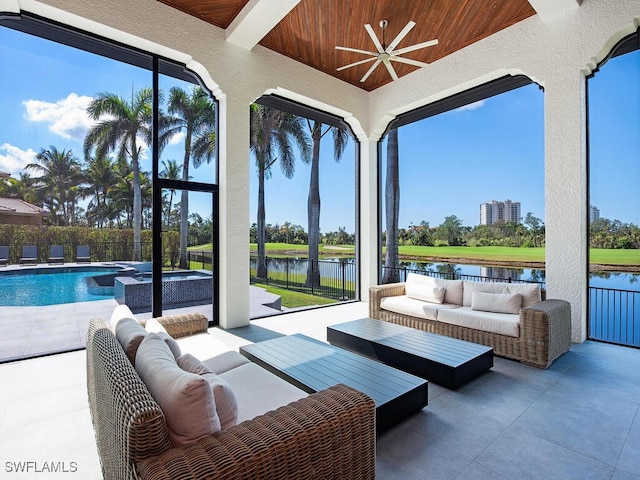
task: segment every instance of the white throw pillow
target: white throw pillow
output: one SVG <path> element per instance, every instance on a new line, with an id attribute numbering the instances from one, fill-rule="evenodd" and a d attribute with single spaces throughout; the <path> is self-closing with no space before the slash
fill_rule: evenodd
<path id="1" fill-rule="evenodd" d="M 230 385 L 224 380 L 216 374 L 204 363 L 189 353 L 186 353 L 177 359 L 177 363 L 183 370 L 203 376 L 210 384 L 214 395 L 217 413 L 220 420 L 221 428 L 226 429 L 236 424 L 238 415 L 238 406 L 236 397 Z"/>
<path id="2" fill-rule="evenodd" d="M 411 273 L 409 273 L 405 284 L 405 293 L 406 291 L 407 285 L 413 284 L 431 288 L 445 288 L 444 297 L 442 303 L 462 305 L 463 295 L 463 282 L 460 280 L 447 280 L 435 278 L 430 276 Z"/>
<path id="3" fill-rule="evenodd" d="M 146 337 L 148 332 L 135 320 L 131 318 L 120 318 L 115 325 L 115 334 L 116 338 L 122 347 L 134 367 L 135 367 L 136 352 L 144 338 Z"/>
<path id="4" fill-rule="evenodd" d="M 146 321 L 145 326 L 145 330 L 150 333 L 154 333 L 158 334 L 169 347 L 171 351 L 176 359 L 182 355 L 181 349 L 179 345 L 175 339 L 170 336 L 162 324 L 155 318 L 151 318 Z"/>
<path id="5" fill-rule="evenodd" d="M 114 308 L 111 316 L 109 324 L 112 331 L 115 336 L 117 324 L 120 320 L 127 318 L 136 321 L 135 317 L 127 305 L 119 305 Z"/>
<path id="6" fill-rule="evenodd" d="M 445 288 L 439 287 L 429 287 L 411 283 L 407 283 L 405 286 L 405 292 L 408 297 L 427 302 L 441 304 L 443 301 L 445 294 Z"/>
<path id="7" fill-rule="evenodd" d="M 528 283 L 524 283 L 520 284 L 516 283 L 512 283 L 507 286 L 508 293 L 515 294 L 517 293 L 522 295 L 522 306 L 523 308 L 537 303 L 541 301 L 541 288 L 540 284 Z"/>
<path id="8" fill-rule="evenodd" d="M 488 293 L 475 291 L 472 293 L 471 308 L 473 310 L 485 311 L 497 313 L 518 314 L 522 306 L 522 295 L 516 294 Z"/>
<path id="9" fill-rule="evenodd" d="M 206 379 L 201 376 L 185 371 L 179 367 L 169 348 L 159 335 L 154 333 L 149 333 L 139 346 L 136 358 L 135 368 L 151 394 L 162 409 L 166 418 L 168 432 L 173 446 L 178 447 L 190 443 L 222 429 L 217 415 L 214 397 L 211 387 Z"/>

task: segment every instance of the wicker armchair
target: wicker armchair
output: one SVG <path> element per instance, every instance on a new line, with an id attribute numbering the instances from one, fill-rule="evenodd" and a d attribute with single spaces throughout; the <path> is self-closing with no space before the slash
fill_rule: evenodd
<path id="1" fill-rule="evenodd" d="M 375 475 L 375 404 L 369 397 L 349 387 L 339 385 L 300 400 L 180 448 L 171 448 L 164 415 L 131 364 L 116 338 L 103 320 L 93 319 L 90 323 L 87 341 L 87 369 L 88 399 L 103 473 L 105 480 L 195 478 L 204 479 L 373 479 Z M 180 318 L 161 319 L 164 325 L 178 333 Z M 188 332 L 194 326 L 203 324 L 202 318 L 185 317 Z"/>
<path id="2" fill-rule="evenodd" d="M 571 343 L 571 311 L 569 302 L 556 299 L 547 299 L 520 310 L 520 337 L 514 337 L 411 316 L 382 309 L 379 303 L 385 297 L 405 295 L 405 283 L 396 283 L 370 287 L 369 292 L 369 314 L 371 318 L 382 320 L 492 347 L 495 355 L 511 358 L 539 368 L 547 368 L 558 357 L 569 350 Z"/>

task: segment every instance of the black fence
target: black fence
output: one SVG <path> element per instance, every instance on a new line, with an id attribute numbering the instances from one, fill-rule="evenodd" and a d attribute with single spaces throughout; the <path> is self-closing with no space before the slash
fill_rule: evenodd
<path id="1" fill-rule="evenodd" d="M 458 273 L 454 271 L 444 272 L 437 272 L 427 271 L 420 269 L 414 269 L 407 267 L 390 267 L 382 266 L 383 279 L 386 271 L 395 271 L 397 274 L 398 282 L 405 282 L 409 273 L 431 276 L 435 278 L 450 280 L 465 280 L 485 282 L 496 282 L 519 283 L 539 283 L 543 289 L 545 283 L 527 280 L 515 279 L 510 277 L 506 278 L 500 277 L 491 277 Z"/>
<path id="2" fill-rule="evenodd" d="M 588 329 L 588 338 L 594 340 L 640 348 L 640 292 L 636 291 L 589 287 L 589 307 L 590 315 Z"/>
<path id="3" fill-rule="evenodd" d="M 356 266 L 353 259 L 346 259 L 311 261 L 305 258 L 276 258 L 266 257 L 267 278 L 257 278 L 256 273 L 258 256 L 250 256 L 250 275 L 252 283 L 260 282 L 303 293 L 325 297 L 340 301 L 356 300 Z M 312 269 L 311 276 L 307 273 L 310 265 Z M 308 277 L 317 279 L 314 281 L 309 281 Z"/>
<path id="4" fill-rule="evenodd" d="M 197 269 L 204 269 L 208 270 L 213 271 L 213 251 L 209 250 L 207 251 L 193 250 L 189 250 L 187 253 L 188 263 L 189 261 L 190 268 Z"/>

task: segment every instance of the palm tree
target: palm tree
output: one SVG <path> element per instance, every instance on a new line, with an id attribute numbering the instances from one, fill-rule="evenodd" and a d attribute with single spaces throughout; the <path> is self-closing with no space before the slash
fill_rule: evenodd
<path id="1" fill-rule="evenodd" d="M 99 229 L 103 227 L 108 219 L 108 214 L 109 210 L 108 205 L 110 201 L 110 191 L 112 187 L 117 181 L 117 176 L 114 169 L 114 163 L 107 157 L 98 157 L 96 158 L 90 158 L 85 173 L 88 186 L 86 190 L 86 195 L 92 197 L 87 207 L 87 217 L 92 219 L 91 224 L 95 223 Z"/>
<path id="2" fill-rule="evenodd" d="M 33 204 L 38 201 L 37 193 L 35 186 L 37 179 L 33 177 L 27 172 L 20 172 L 18 180 L 10 177 L 5 179 L 7 181 L 1 183 L 2 187 L 0 193 L 4 196 L 11 198 L 17 198 Z"/>
<path id="3" fill-rule="evenodd" d="M 323 136 L 330 130 L 333 135 L 334 150 L 333 148 L 335 162 L 339 162 L 347 144 L 349 136 L 346 130 L 335 127 L 329 127 L 322 132 L 323 124 L 316 120 L 312 121 L 306 120 L 311 134 L 312 144 L 312 153 L 310 183 L 308 198 L 308 239 L 309 259 L 306 282 L 307 286 L 320 286 L 320 273 L 318 268 L 320 235 L 320 208 L 319 175 L 320 143 Z"/>
<path id="4" fill-rule="evenodd" d="M 194 168 L 198 168 L 203 162 L 210 163 L 215 155 L 215 140 L 216 118 L 215 105 L 206 91 L 199 87 L 194 87 L 190 94 L 178 87 L 172 87 L 167 111 L 175 117 L 165 119 L 166 124 L 160 140 L 161 147 L 165 145 L 171 137 L 184 129 L 185 134 L 184 145 L 184 157 L 182 167 L 182 179 L 185 181 L 189 180 L 189 166 L 192 160 Z M 188 218 L 189 214 L 188 201 L 188 190 L 183 189 L 181 193 L 180 226 L 180 255 L 179 264 L 180 268 L 188 268 L 187 254 L 188 238 Z"/>
<path id="5" fill-rule="evenodd" d="M 133 228 L 134 234 L 133 261 L 141 261 L 141 244 L 142 204 L 139 159 L 142 148 L 139 144 L 139 140 L 151 144 L 152 99 L 153 95 L 152 89 L 147 87 L 134 94 L 130 103 L 121 97 L 110 93 L 101 93 L 87 106 L 87 113 L 92 120 L 99 121 L 88 131 L 84 144 L 84 154 L 87 159 L 91 150 L 95 147 L 95 157 L 104 157 L 110 152 L 117 150 L 117 156 L 121 159 L 130 158 L 133 177 Z"/>
<path id="6" fill-rule="evenodd" d="M 181 171 L 182 169 L 175 160 L 167 160 L 169 161 L 162 160 L 163 169 L 160 173 L 160 177 L 173 180 L 179 180 L 181 176 Z M 170 220 L 173 201 L 173 197 L 175 193 L 175 189 L 171 188 L 170 193 L 167 209 L 166 220 L 166 224 L 168 228 L 170 225 Z"/>
<path id="7" fill-rule="evenodd" d="M 42 175 L 38 178 L 39 190 L 43 204 L 48 205 L 54 219 L 63 225 L 67 226 L 73 223 L 75 206 L 79 196 L 76 187 L 83 181 L 83 177 L 80 163 L 70 150 L 59 150 L 51 145 L 48 149 L 42 149 L 36 156 L 38 163 L 31 163 L 26 165 L 26 169 L 33 169 Z M 58 214 L 58 209 L 61 209 L 61 219 Z"/>
<path id="8" fill-rule="evenodd" d="M 399 281 L 398 223 L 400 197 L 399 180 L 399 164 L 398 135 L 397 128 L 394 128 L 389 131 L 389 135 L 387 143 L 387 165 L 385 189 L 385 208 L 386 230 L 386 243 L 385 266 L 382 283 L 393 283 Z"/>
<path id="9" fill-rule="evenodd" d="M 266 266 L 265 241 L 265 180 L 271 176 L 271 168 L 279 159 L 282 173 L 289 179 L 293 176 L 295 169 L 295 158 L 292 142 L 296 144 L 304 162 L 308 164 L 310 157 L 310 150 L 309 139 L 304 127 L 302 118 L 288 113 L 258 104 L 252 104 L 250 111 L 250 148 L 254 155 L 258 172 L 258 204 L 256 237 L 258 250 L 258 259 L 256 273 L 258 278 L 266 278 L 267 273 Z"/>

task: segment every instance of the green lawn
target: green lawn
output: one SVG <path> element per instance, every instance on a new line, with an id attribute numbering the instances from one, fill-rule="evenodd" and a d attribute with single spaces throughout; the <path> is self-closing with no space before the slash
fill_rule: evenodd
<path id="1" fill-rule="evenodd" d="M 608 249 L 590 249 L 590 263 L 596 264 L 627 265 L 640 265 L 640 250 L 636 249 L 614 249 L 616 250 Z"/>
<path id="2" fill-rule="evenodd" d="M 538 262 L 543 263 L 545 259 L 545 251 L 544 247 L 534 248 L 504 247 L 489 246 L 485 247 L 455 247 L 399 246 L 400 256 L 406 259 L 411 259 L 427 261 L 435 258 L 452 259 L 467 259 L 477 261 L 481 260 L 519 262 L 525 263 Z M 590 262 L 594 264 L 613 265 L 640 265 L 640 249 L 590 249 Z M 306 245 L 297 245 L 282 243 L 266 243 L 267 255 L 274 257 L 298 256 L 306 256 L 308 250 Z M 320 254 L 325 257 L 339 255 L 353 255 L 355 251 L 354 245 L 342 245 L 338 246 L 326 245 L 320 245 Z M 204 250 L 211 249 L 211 244 L 189 248 L 195 250 Z M 250 244 L 250 250 L 253 255 L 257 250 L 257 244 Z"/>
<path id="3" fill-rule="evenodd" d="M 282 307 L 291 308 L 296 308 L 306 306 L 331 304 L 337 301 L 328 298 L 307 294 L 285 289 L 276 287 L 259 282 L 252 282 L 252 285 L 266 289 L 267 291 L 281 296 L 281 303 Z"/>

